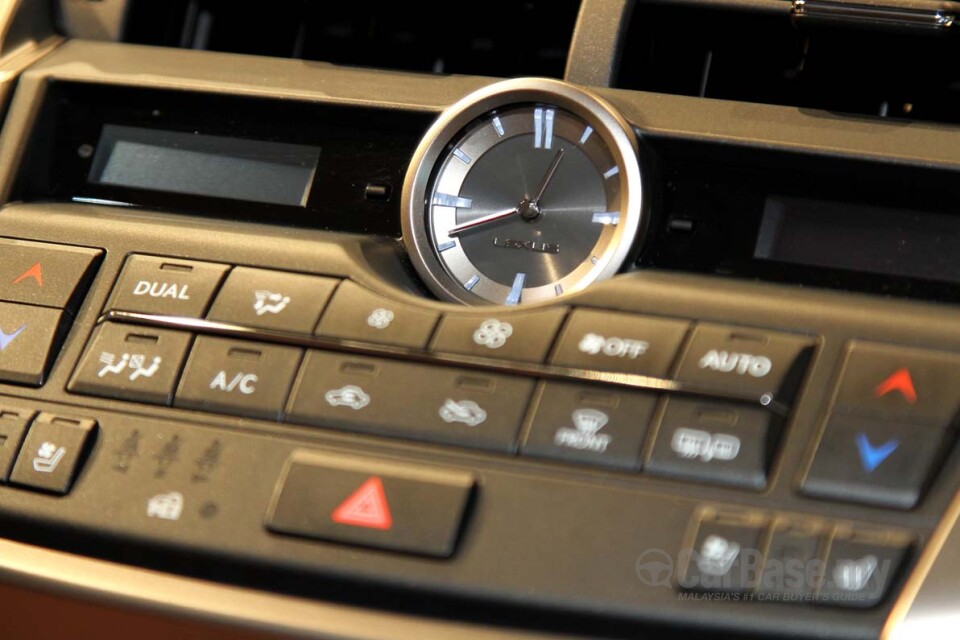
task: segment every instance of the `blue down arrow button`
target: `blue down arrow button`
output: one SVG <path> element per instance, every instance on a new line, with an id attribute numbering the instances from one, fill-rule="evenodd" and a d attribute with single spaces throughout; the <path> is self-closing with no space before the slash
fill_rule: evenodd
<path id="1" fill-rule="evenodd" d="M 862 465 L 865 471 L 871 473 L 881 464 L 899 447 L 900 443 L 899 439 L 894 438 L 879 446 L 874 446 L 870 441 L 866 434 L 860 432 L 856 437 L 856 441 Z"/>

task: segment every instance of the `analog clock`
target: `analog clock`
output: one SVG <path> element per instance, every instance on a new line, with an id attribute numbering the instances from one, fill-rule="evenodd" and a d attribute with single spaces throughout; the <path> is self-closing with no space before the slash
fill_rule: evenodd
<path id="1" fill-rule="evenodd" d="M 636 140 L 629 126 L 603 101 L 589 92 L 555 80 L 521 79 L 498 83 L 474 93 L 447 110 L 430 129 L 418 149 L 404 185 L 404 238 L 418 272 L 439 297 L 473 304 L 490 303 L 514 305 L 552 299 L 579 291 L 593 282 L 612 276 L 622 267 L 645 220 Z"/>

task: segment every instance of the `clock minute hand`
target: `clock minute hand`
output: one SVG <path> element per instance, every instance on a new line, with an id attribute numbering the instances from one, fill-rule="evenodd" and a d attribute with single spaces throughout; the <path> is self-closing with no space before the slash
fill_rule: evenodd
<path id="1" fill-rule="evenodd" d="M 518 207 L 512 208 L 496 212 L 476 218 L 472 220 L 456 225 L 447 231 L 447 235 L 451 237 L 459 234 L 462 232 L 511 216 L 518 213 Z"/>
<path id="2" fill-rule="evenodd" d="M 562 147 L 558 151 L 540 182 L 535 197 L 529 202 L 534 206 L 539 205 L 539 202 L 551 181 L 561 161 L 565 151 Z"/>

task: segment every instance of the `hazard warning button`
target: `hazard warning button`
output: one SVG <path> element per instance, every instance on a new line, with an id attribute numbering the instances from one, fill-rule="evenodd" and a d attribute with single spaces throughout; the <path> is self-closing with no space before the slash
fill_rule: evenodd
<path id="1" fill-rule="evenodd" d="M 960 407 L 960 387 L 955 383 L 960 370 L 960 356 L 936 351 L 905 348 L 856 341 L 849 346 L 841 378 L 836 407 L 839 412 L 856 414 L 884 419 L 905 421 L 918 426 L 945 427 L 953 421 Z"/>
<path id="2" fill-rule="evenodd" d="M 352 458 L 298 450 L 289 461 L 267 516 L 267 528 L 273 532 L 438 557 L 448 557 L 453 554 L 475 483 L 474 475 L 460 471 L 408 465 L 363 458 Z"/>

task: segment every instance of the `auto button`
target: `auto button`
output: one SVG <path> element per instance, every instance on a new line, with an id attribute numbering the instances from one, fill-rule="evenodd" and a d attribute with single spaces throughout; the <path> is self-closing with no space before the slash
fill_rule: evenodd
<path id="1" fill-rule="evenodd" d="M 676 378 L 681 382 L 699 384 L 722 393 L 736 394 L 739 399 L 759 399 L 765 396 L 767 400 L 790 402 L 802 378 L 814 343 L 813 339 L 801 336 L 712 324 L 698 324 L 680 364 Z"/>

